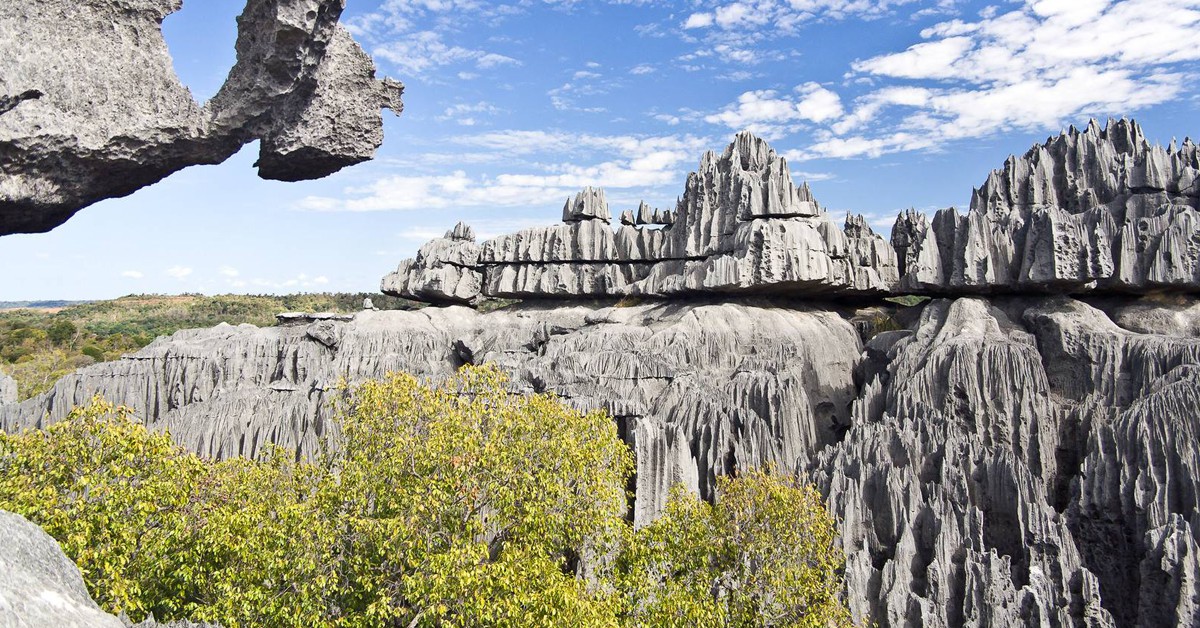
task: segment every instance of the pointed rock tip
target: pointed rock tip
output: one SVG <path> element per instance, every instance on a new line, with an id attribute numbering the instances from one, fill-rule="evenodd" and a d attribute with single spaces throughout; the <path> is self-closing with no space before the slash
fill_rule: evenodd
<path id="1" fill-rule="evenodd" d="M 448 239 L 464 241 L 475 241 L 475 234 L 473 228 L 469 225 L 460 220 L 453 228 L 447 231 L 444 237 Z"/>

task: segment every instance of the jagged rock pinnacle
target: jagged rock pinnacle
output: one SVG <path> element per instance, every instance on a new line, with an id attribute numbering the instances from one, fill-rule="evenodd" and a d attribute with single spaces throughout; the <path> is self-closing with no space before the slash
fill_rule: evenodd
<path id="1" fill-rule="evenodd" d="M 466 302 L 478 296 L 507 297 L 571 297 L 705 293 L 865 294 L 886 292 L 897 279 L 894 251 L 862 222 L 848 221 L 846 230 L 839 229 L 821 209 L 807 184 L 796 187 L 785 161 L 765 141 L 741 131 L 720 155 L 709 150 L 702 158 L 698 170 L 690 174 L 674 211 L 659 211 L 642 202 L 636 210 L 621 211 L 616 232 L 609 226 L 610 214 L 603 190 L 589 187 L 567 201 L 563 210 L 563 224 L 501 236 L 482 244 L 477 265 L 443 269 L 443 258 L 424 247 L 416 260 L 405 261 L 381 282 L 384 292 L 424 300 Z M 479 285 L 479 295 L 448 294 L 446 273 L 454 274 L 454 285 Z M 472 278 L 465 284 L 460 279 L 467 274 Z"/>

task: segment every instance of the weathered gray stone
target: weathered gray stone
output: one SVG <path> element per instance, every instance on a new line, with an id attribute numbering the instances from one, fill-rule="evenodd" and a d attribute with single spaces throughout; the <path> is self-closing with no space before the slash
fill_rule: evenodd
<path id="1" fill-rule="evenodd" d="M 56 541 L 36 525 L 19 515 L 0 510 L 0 627 L 7 628 L 124 628 L 124 624 L 116 617 L 103 612 L 90 596 L 78 568 L 62 551 Z"/>
<path id="2" fill-rule="evenodd" d="M 1148 143 L 1135 121 L 1110 121 L 1103 131 L 1094 120 L 1082 131 L 1072 128 L 1032 149 L 1020 158 L 1010 157 L 1002 169 L 993 171 L 981 188 L 974 191 L 969 212 L 960 215 L 954 208 L 939 211 L 930 223 L 908 211 L 899 216 L 892 237 L 904 270 L 900 290 L 942 294 L 1130 292 L 1141 293 L 1163 289 L 1200 291 L 1200 150 L 1189 140 L 1166 148 Z"/>
<path id="3" fill-rule="evenodd" d="M 1096 591 L 1098 579 L 1085 568 L 1070 530 L 1054 508 L 1059 470 L 1054 453 L 1059 446 L 1058 414 L 1033 336 L 999 309 L 982 300 L 962 299 L 929 304 L 913 333 L 901 336 L 884 335 L 868 344 L 868 361 L 859 378 L 867 378 L 855 403 L 849 432 L 842 441 L 821 452 L 810 465 L 812 477 L 828 496 L 832 510 L 841 517 L 842 541 L 848 556 L 846 578 L 853 612 L 886 625 L 906 625 L 918 618 L 927 626 L 992 625 L 1112 625 Z"/>
<path id="4" fill-rule="evenodd" d="M 564 206 L 562 220 L 567 223 L 583 221 L 597 220 L 606 223 L 610 222 L 611 216 L 603 189 L 589 187 L 585 188 L 572 199 L 568 200 Z"/>
<path id="5" fill-rule="evenodd" d="M 396 369 L 441 379 L 463 363 L 495 363 L 511 373 L 513 391 L 553 391 L 578 408 L 606 408 L 637 455 L 634 518 L 640 525 L 655 516 L 674 483 L 710 496 L 714 476 L 767 463 L 804 474 L 820 487 L 840 522 L 849 600 L 854 613 L 885 626 L 1040 625 L 1059 626 L 1190 625 L 1197 620 L 1200 508 L 1200 341 L 1189 324 L 1163 327 L 1170 335 L 1122 329 L 1100 309 L 1068 298 L 945 299 L 897 312 L 881 306 L 840 313 L 787 301 L 651 303 L 629 307 L 528 302 L 485 314 L 463 307 L 359 313 L 350 320 L 312 320 L 265 329 L 245 326 L 181 331 L 117 362 L 93 365 L 63 379 L 45 396 L 0 408 L 0 427 L 6 430 L 57 420 L 97 392 L 126 405 L 190 449 L 211 456 L 257 455 L 269 441 L 309 456 L 333 427 L 329 407 L 341 377 L 357 381 Z M 1140 300 L 1132 320 L 1158 326 L 1198 307 L 1194 299 Z M 888 320 L 894 332 L 861 326 L 871 337 L 864 347 L 856 328 L 861 318 Z M 1121 313 L 1119 299 L 1103 307 Z"/>
<path id="6" fill-rule="evenodd" d="M 738 293 L 798 295 L 887 293 L 899 278 L 895 251 L 859 217 L 850 216 L 840 230 L 825 215 L 806 184 L 795 187 L 785 161 L 763 141 L 744 131 L 720 154 L 706 153 L 697 172 L 691 173 L 675 212 L 659 211 L 642 202 L 636 210 L 622 211 L 616 232 L 609 225 L 611 215 L 602 190 L 587 188 L 564 205 L 563 224 L 501 236 L 483 243 L 478 259 L 449 262 L 435 251 L 474 251 L 474 246 L 438 239 L 422 247 L 416 259 L 403 261 L 380 285 L 384 293 L 425 301 L 468 303 L 479 297 L 562 298 L 633 295 L 666 296 L 679 294 Z"/>
<path id="7" fill-rule="evenodd" d="M 0 405 L 11 403 L 16 403 L 18 399 L 18 388 L 16 382 L 8 375 L 0 370 Z"/>
<path id="8" fill-rule="evenodd" d="M 97 200 L 127 195 L 189 165 L 221 163 L 248 143 L 260 139 L 259 176 L 290 181 L 320 177 L 371 158 L 382 140 L 381 107 L 400 112 L 403 86 L 392 80 L 375 80 L 373 63 L 338 22 L 345 0 L 249 0 L 238 22 L 237 62 L 217 95 L 201 107 L 177 78 L 161 31 L 161 20 L 181 7 L 181 0 L 139 0 L 114 3 L 106 0 L 12 0 L 0 4 L 0 168 L 0 234 L 48 231 Z"/>
<path id="9" fill-rule="evenodd" d="M 619 422 L 623 434 L 638 453 L 637 521 L 645 522 L 659 510 L 670 486 L 680 481 L 709 495 L 713 476 L 770 461 L 790 469 L 801 456 L 835 440 L 836 431 L 846 424 L 853 391 L 852 372 L 861 348 L 854 327 L 836 314 L 808 308 L 781 308 L 763 305 L 718 304 L 551 307 L 527 303 L 484 314 L 462 307 L 360 312 L 350 321 L 328 320 L 260 329 L 248 325 L 181 331 L 119 361 L 95 365 L 63 379 L 46 395 L 0 411 L 0 427 L 9 430 L 61 419 L 72 405 L 84 403 L 98 392 L 115 402 L 131 404 L 151 428 L 166 429 L 185 447 L 212 456 L 256 455 L 270 441 L 308 456 L 332 427 L 330 402 L 343 375 L 354 382 L 397 370 L 443 378 L 464 362 L 494 362 L 512 373 L 515 391 L 553 391 L 580 408 L 606 408 Z"/>

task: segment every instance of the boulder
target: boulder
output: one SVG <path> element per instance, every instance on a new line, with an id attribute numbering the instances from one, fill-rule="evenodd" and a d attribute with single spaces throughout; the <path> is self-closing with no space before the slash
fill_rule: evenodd
<path id="1" fill-rule="evenodd" d="M 51 626 L 58 628 L 124 628 L 124 624 L 116 617 L 105 613 L 90 596 L 78 568 L 63 552 L 56 541 L 39 527 L 18 514 L 0 510 L 0 626 L 17 628 Z"/>

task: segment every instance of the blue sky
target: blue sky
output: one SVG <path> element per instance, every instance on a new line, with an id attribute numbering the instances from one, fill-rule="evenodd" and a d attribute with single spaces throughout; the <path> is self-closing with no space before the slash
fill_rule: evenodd
<path id="1" fill-rule="evenodd" d="M 386 139 L 377 159 L 315 182 L 283 183 L 257 180 L 252 145 L 221 166 L 193 167 L 128 197 L 97 203 L 49 234 L 0 237 L 0 300 L 107 298 L 142 292 L 266 293 L 378 290 L 378 279 L 424 242 L 464 219 L 484 237 L 558 220 L 565 197 L 585 185 L 605 186 L 614 212 L 635 207 L 640 199 L 669 208 L 705 149 L 719 150 L 743 127 L 765 136 L 838 220 L 848 211 L 866 214 L 885 236 L 896 212 L 911 206 L 930 212 L 949 205 L 964 206 L 990 169 L 1069 124 L 1085 125 L 1090 117 L 1129 116 L 1139 120 L 1152 140 L 1200 134 L 1198 93 L 1200 0 L 1062 0 L 983 2 L 944 0 L 625 0 L 597 1 L 351 0 L 343 19 L 385 74 L 407 83 L 406 112 L 386 119 Z M 234 22 L 241 0 L 186 0 L 183 11 L 168 17 L 163 27 L 180 76 L 201 102 L 215 93 L 233 61 Z"/>

